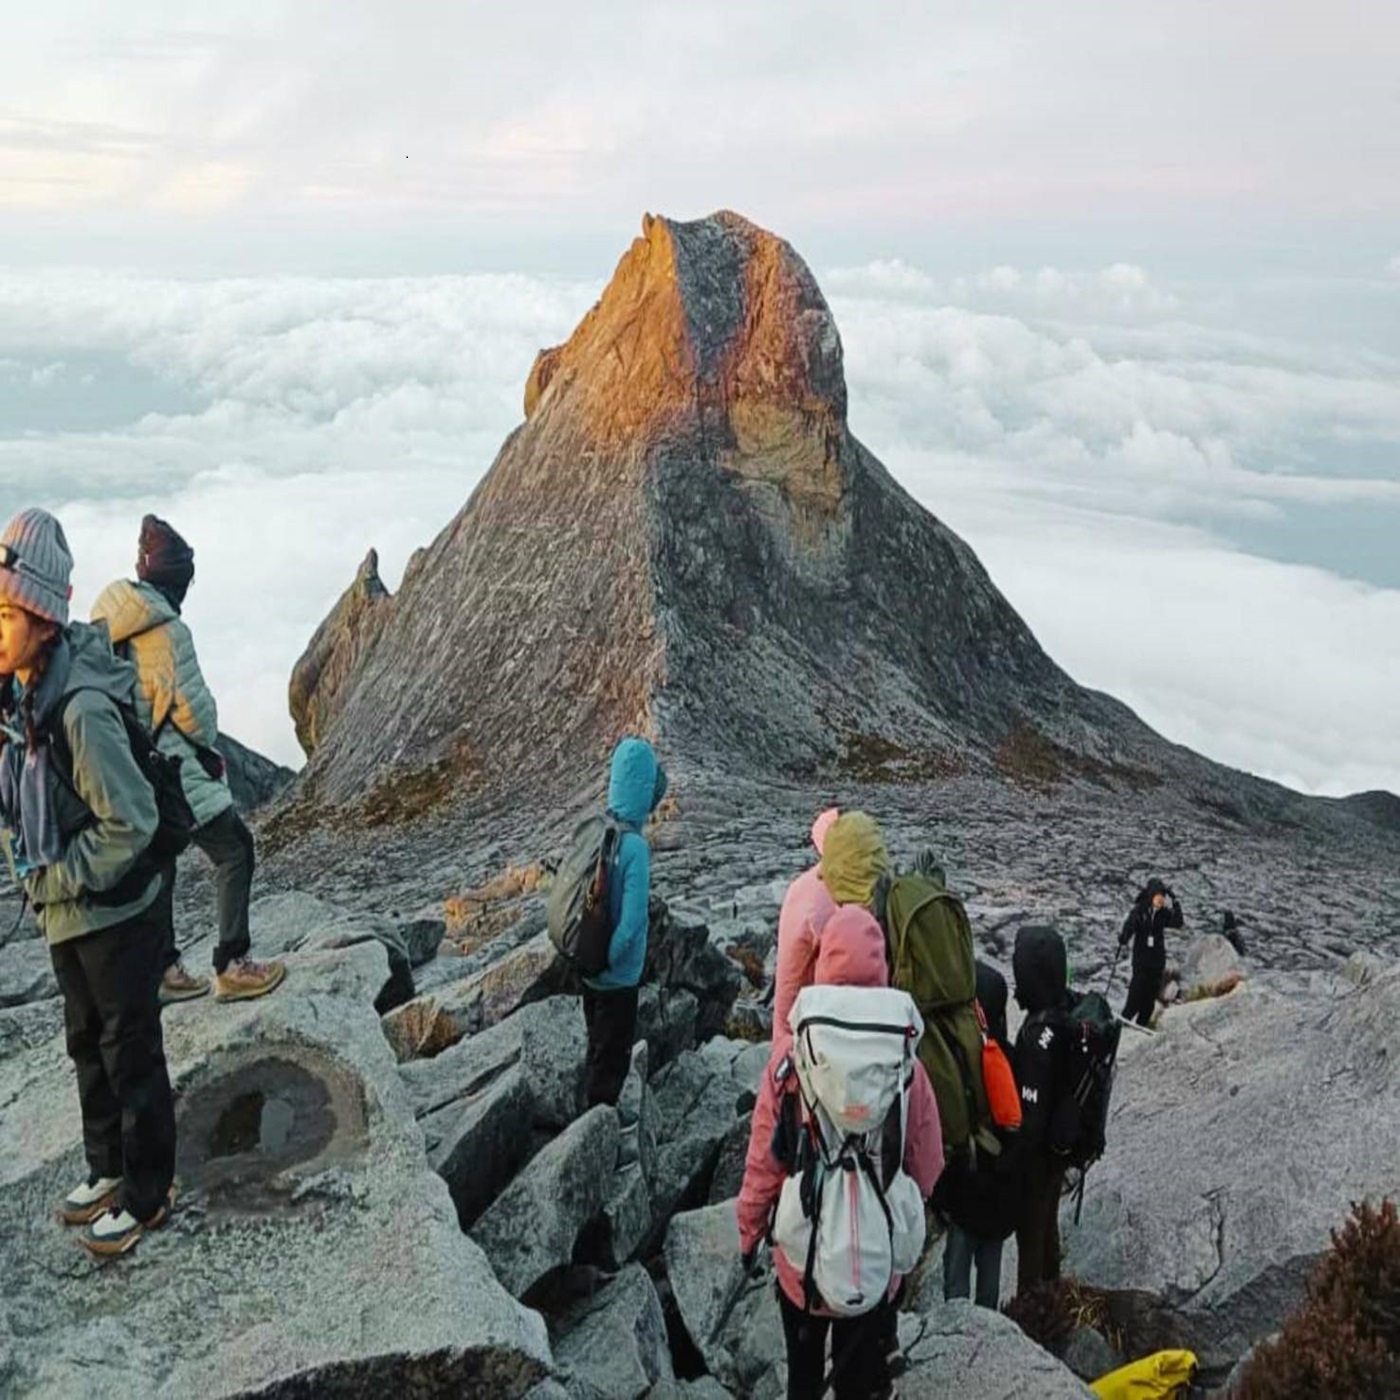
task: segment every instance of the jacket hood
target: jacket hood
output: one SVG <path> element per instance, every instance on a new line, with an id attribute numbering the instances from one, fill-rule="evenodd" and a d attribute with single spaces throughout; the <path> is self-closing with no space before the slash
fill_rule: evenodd
<path id="1" fill-rule="evenodd" d="M 890 864 L 880 829 L 874 819 L 864 812 L 857 811 L 843 814 L 834 821 L 827 832 L 821 860 L 821 877 L 836 905 L 870 905 L 880 876 L 889 870 Z"/>
<path id="2" fill-rule="evenodd" d="M 1063 939 L 1055 929 L 1045 926 L 1025 926 L 1018 931 L 1013 958 L 1016 1001 L 1030 1014 L 1049 1010 L 1068 1002 L 1068 970 L 1067 953 Z"/>
<path id="3" fill-rule="evenodd" d="M 833 807 L 822 811 L 816 818 L 811 831 L 812 842 L 819 856 L 823 855 L 826 837 L 831 827 L 841 814 L 839 808 Z"/>
<path id="4" fill-rule="evenodd" d="M 822 930 L 814 977 L 815 984 L 882 988 L 888 986 L 888 969 L 884 936 L 874 916 L 861 906 L 850 905 L 839 909 L 828 919 Z"/>
<path id="5" fill-rule="evenodd" d="M 992 1035 L 1001 1042 L 1007 1040 L 1008 987 L 1005 979 L 997 969 L 979 959 L 975 963 L 976 996 L 983 1009 Z"/>
<path id="6" fill-rule="evenodd" d="M 109 585 L 98 597 L 91 610 L 92 621 L 105 623 L 113 645 L 121 644 L 133 637 L 177 618 L 179 614 L 166 597 L 151 584 L 119 580 Z"/>
<path id="7" fill-rule="evenodd" d="M 105 628 L 82 623 L 73 623 L 66 628 L 40 683 L 35 698 L 35 718 L 46 720 L 61 697 L 80 689 L 95 690 L 107 695 L 119 704 L 128 705 L 132 703 L 136 679 L 134 667 L 114 656 Z"/>
<path id="8" fill-rule="evenodd" d="M 659 763 L 649 742 L 639 738 L 626 738 L 618 744 L 612 755 L 607 809 L 629 825 L 640 828 L 665 796 L 668 784 L 666 773 Z"/>

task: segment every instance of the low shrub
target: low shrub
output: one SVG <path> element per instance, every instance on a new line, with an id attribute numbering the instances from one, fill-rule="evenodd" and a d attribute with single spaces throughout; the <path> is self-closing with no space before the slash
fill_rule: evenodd
<path id="1" fill-rule="evenodd" d="M 1387 1199 L 1377 1209 L 1366 1203 L 1355 1205 L 1346 1226 L 1332 1234 L 1332 1248 L 1320 1263 L 1308 1286 L 1306 1300 L 1288 1321 L 1277 1341 L 1261 1345 L 1252 1357 L 1236 1394 L 1239 1400 L 1400 1400 L 1400 1219 L 1395 1202 Z"/>

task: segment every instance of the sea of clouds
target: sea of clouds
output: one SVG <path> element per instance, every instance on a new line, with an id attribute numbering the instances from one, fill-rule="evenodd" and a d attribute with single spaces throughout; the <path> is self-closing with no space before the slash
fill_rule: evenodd
<path id="1" fill-rule="evenodd" d="M 967 538 L 1053 656 L 1082 682 L 1117 694 L 1166 735 L 1219 759 L 1317 793 L 1400 786 L 1400 560 L 1400 349 L 1262 315 L 1250 323 L 1206 289 L 1162 285 L 1126 263 L 1090 271 L 1003 267 L 939 278 L 903 261 L 818 270 L 844 337 L 853 429 L 915 496 Z M 536 350 L 565 338 L 602 285 L 517 275 L 197 280 L 68 268 L 0 271 L 0 514 L 37 501 L 61 515 L 78 560 L 75 603 L 81 615 L 108 580 L 131 571 L 140 515 L 151 510 L 172 520 L 196 546 L 199 576 L 186 610 L 229 731 L 286 763 L 300 759 L 286 710 L 286 678 L 307 640 L 372 545 L 392 587 L 413 549 L 430 540 L 468 496 L 521 416 L 523 382 Z M 1400 262 L 1364 293 L 1400 309 Z"/>

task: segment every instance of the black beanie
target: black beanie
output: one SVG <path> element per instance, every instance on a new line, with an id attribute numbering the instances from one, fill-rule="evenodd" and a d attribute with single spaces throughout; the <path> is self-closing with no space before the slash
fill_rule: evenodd
<path id="1" fill-rule="evenodd" d="M 140 531 L 137 565 L 137 578 L 158 588 L 178 609 L 194 576 L 194 553 L 182 536 L 168 523 L 153 515 L 145 515 Z"/>

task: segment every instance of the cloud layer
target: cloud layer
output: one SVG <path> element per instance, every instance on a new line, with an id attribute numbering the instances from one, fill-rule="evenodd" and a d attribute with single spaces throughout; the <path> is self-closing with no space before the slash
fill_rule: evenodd
<path id="1" fill-rule="evenodd" d="M 1385 352 L 1224 328 L 1208 297 L 1124 263 L 1091 270 L 1004 267 L 936 276 L 903 260 L 821 272 L 845 339 L 853 428 L 917 497 L 966 536 L 1055 657 L 1082 681 L 1119 694 L 1166 734 L 1218 758 L 1325 793 L 1400 784 L 1400 738 L 1389 712 L 1400 687 L 1400 592 L 1345 548 L 1320 569 L 1319 520 L 1400 522 L 1400 364 Z M 463 502 L 518 419 L 524 378 L 536 349 L 564 338 L 600 288 L 523 276 L 192 281 L 72 269 L 0 274 L 0 512 L 37 499 L 61 512 L 78 556 L 77 602 L 83 610 L 105 581 L 129 570 L 138 519 L 148 509 L 172 518 L 196 543 L 200 575 L 188 609 L 229 730 L 287 762 L 297 757 L 284 702 L 290 666 L 370 545 L 379 546 L 389 581 Z"/>
<path id="2" fill-rule="evenodd" d="M 212 0 L 133 0 L 117 8 L 57 0 L 10 14 L 0 64 L 0 204 L 14 212 L 68 217 L 138 210 L 211 228 L 235 214 L 391 220 L 400 215 L 532 222 L 545 215 L 611 227 L 647 205 L 685 212 L 733 202 L 784 228 L 874 221 L 1178 214 L 1184 207 L 1354 217 L 1398 211 L 1400 20 L 1393 7 L 1368 0 L 1234 0 L 1226 7 L 1193 0 L 1061 0 L 1053 6 L 878 0 L 856 12 L 838 0 L 774 7 L 724 0 L 705 6 L 663 6 L 636 0 L 456 7 L 416 0 L 230 7 Z"/>

